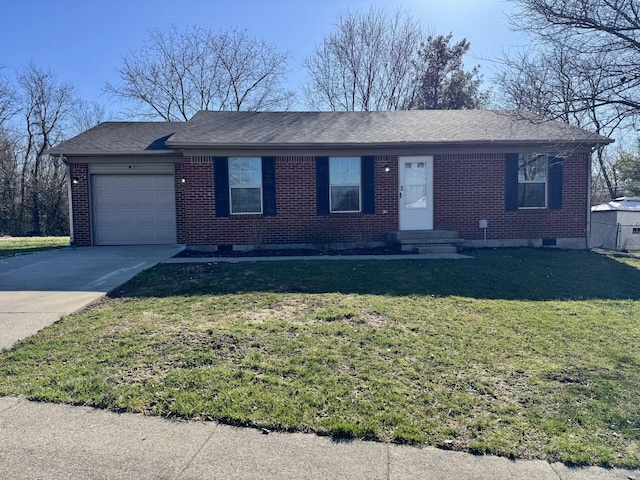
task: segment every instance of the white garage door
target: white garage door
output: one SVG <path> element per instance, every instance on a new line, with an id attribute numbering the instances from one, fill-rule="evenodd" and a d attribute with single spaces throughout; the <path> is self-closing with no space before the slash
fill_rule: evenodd
<path id="1" fill-rule="evenodd" d="M 101 175 L 92 175 L 92 201 L 94 240 L 95 245 L 133 245 L 156 244 L 176 244 L 175 195 L 173 175 Z"/>

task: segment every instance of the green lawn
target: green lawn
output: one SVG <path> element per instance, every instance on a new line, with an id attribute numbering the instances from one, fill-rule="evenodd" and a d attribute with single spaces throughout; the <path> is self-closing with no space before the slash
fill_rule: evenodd
<path id="1" fill-rule="evenodd" d="M 17 255 L 30 253 L 38 251 L 58 248 L 69 247 L 69 236 L 62 236 L 60 237 L 0 237 L 0 258 Z"/>
<path id="2" fill-rule="evenodd" d="M 415 444 L 507 456 L 610 466 L 640 467 L 640 259 L 584 252 L 519 249 L 470 251 L 475 258 L 465 260 L 399 261 L 360 260 L 215 263 L 187 265 L 162 265 L 142 273 L 98 305 L 64 319 L 0 355 L 0 394 L 166 416 L 220 421 L 232 424 Z"/>

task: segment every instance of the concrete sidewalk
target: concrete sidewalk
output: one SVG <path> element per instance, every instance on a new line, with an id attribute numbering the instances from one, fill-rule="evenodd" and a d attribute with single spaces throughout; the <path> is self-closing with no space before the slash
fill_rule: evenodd
<path id="1" fill-rule="evenodd" d="M 262 433 L 256 429 L 231 427 L 211 422 L 194 422 L 174 421 L 134 414 L 118 414 L 91 408 L 39 403 L 8 397 L 0 397 L 0 478 L 23 479 L 316 479 L 384 479 L 389 480 L 412 479 L 540 479 L 545 480 L 604 479 L 619 480 L 640 479 L 639 472 L 618 469 L 588 468 L 569 468 L 561 464 L 549 464 L 543 461 L 512 460 L 490 456 L 479 456 L 430 448 L 420 448 L 359 441 L 334 441 L 329 438 L 306 434 Z"/>

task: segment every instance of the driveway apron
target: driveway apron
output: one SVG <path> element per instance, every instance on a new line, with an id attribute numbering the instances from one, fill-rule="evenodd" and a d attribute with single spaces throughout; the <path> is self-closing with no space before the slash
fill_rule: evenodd
<path id="1" fill-rule="evenodd" d="M 75 312 L 127 281 L 142 270 L 149 268 L 173 256 L 185 247 L 179 245 L 158 246 L 81 247 L 52 250 L 0 259 L 0 348 L 9 348 L 16 342 L 33 334 L 56 321 L 62 316 Z"/>

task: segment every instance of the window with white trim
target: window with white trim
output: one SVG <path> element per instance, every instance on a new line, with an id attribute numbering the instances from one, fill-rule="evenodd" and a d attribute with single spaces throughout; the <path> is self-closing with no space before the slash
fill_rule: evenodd
<path id="1" fill-rule="evenodd" d="M 549 160 L 548 155 L 534 154 L 520 154 L 518 158 L 518 208 L 547 208 L 547 203 L 548 172 Z"/>
<path id="2" fill-rule="evenodd" d="M 361 157 L 329 157 L 330 206 L 330 211 L 335 213 L 338 212 L 357 212 L 361 211 Z"/>
<path id="3" fill-rule="evenodd" d="M 230 157 L 228 166 L 229 182 L 230 208 L 231 214 L 261 214 L 263 209 L 262 201 L 263 197 L 262 192 L 262 165 L 261 158 Z"/>

